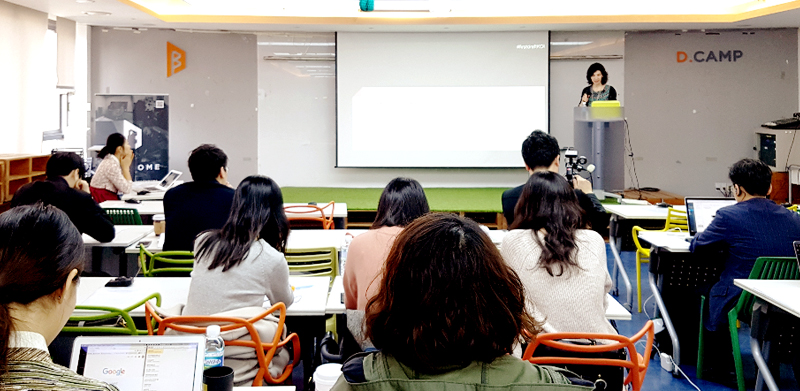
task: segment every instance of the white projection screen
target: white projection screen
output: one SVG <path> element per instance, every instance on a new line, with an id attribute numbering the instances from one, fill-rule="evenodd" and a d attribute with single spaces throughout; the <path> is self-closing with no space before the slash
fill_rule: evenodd
<path id="1" fill-rule="evenodd" d="M 337 167 L 420 167 L 424 168 L 475 167 L 523 167 L 520 153 L 521 143 L 533 130 L 540 129 L 548 133 L 549 32 L 415 33 L 337 33 Z"/>

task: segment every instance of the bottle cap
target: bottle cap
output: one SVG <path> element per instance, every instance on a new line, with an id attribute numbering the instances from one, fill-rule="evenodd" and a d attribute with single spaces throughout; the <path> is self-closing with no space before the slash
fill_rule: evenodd
<path id="1" fill-rule="evenodd" d="M 211 325 L 207 327 L 206 332 L 206 336 L 210 338 L 215 338 L 219 336 L 220 334 L 220 326 L 218 325 Z"/>

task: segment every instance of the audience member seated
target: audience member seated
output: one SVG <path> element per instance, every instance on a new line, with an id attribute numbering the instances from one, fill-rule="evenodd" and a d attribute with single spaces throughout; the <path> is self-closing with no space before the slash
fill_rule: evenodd
<path id="1" fill-rule="evenodd" d="M 52 205 L 64 211 L 80 232 L 89 235 L 100 242 L 110 242 L 115 236 L 115 232 L 113 222 L 105 212 L 91 197 L 88 183 L 82 179 L 83 161 L 77 154 L 70 152 L 57 152 L 50 157 L 46 166 L 46 180 L 33 182 L 25 185 L 16 192 L 11 202 L 11 207 L 34 204 L 40 202 L 46 205 Z"/>
<path id="2" fill-rule="evenodd" d="M 709 369 L 713 378 L 717 375 L 725 376 L 733 367 L 729 334 L 727 328 L 727 313 L 735 306 L 742 289 L 735 286 L 732 280 L 748 278 L 757 257 L 766 256 L 794 256 L 793 241 L 800 240 L 800 216 L 766 198 L 772 191 L 771 181 L 772 172 L 768 165 L 761 161 L 750 159 L 743 159 L 730 166 L 729 177 L 733 185 L 736 204 L 718 209 L 710 225 L 692 240 L 690 250 L 694 253 L 700 253 L 704 255 L 724 253 L 724 267 L 718 282 L 711 287 L 709 297 L 709 315 L 706 319 L 705 328 L 711 332 L 706 334 L 707 351 L 727 352 L 727 358 L 717 357 L 715 362 L 709 362 Z"/>
<path id="3" fill-rule="evenodd" d="M 188 160 L 188 165 L 193 181 L 182 184 L 167 191 L 163 200 L 166 221 L 165 236 L 163 247 L 164 251 L 192 251 L 196 237 L 206 230 L 222 228 L 228 217 L 231 208 L 234 192 L 227 180 L 227 163 L 228 159 L 225 153 L 214 145 L 204 144 L 193 150 Z"/>
<path id="4" fill-rule="evenodd" d="M 522 154 L 529 176 L 535 172 L 543 171 L 558 172 L 560 165 L 560 148 L 556 138 L 537 129 L 529 135 L 522 145 Z M 588 180 L 576 175 L 572 184 L 580 206 L 585 212 L 583 225 L 599 230 L 604 229 L 608 222 L 608 215 L 593 192 L 591 184 Z M 509 227 L 513 225 L 515 217 L 514 209 L 517 204 L 523 189 L 524 185 L 503 192 L 502 199 L 503 214 Z"/>
<path id="5" fill-rule="evenodd" d="M 179 315 L 224 316 L 251 317 L 263 311 L 265 294 L 271 304 L 282 302 L 288 307 L 293 303 L 293 288 L 289 283 L 289 268 L 284 253 L 289 232 L 288 221 L 284 212 L 282 192 L 272 179 L 262 176 L 249 176 L 241 182 L 235 192 L 231 212 L 223 227 L 200 235 L 195 244 L 195 260 L 187 303 Z M 251 349 L 244 358 L 235 351 L 226 349 L 225 363 L 235 369 L 234 382 L 238 385 L 250 384 L 258 371 L 258 362 Z M 282 348 L 274 357 L 270 366 L 270 373 L 276 377 L 282 372 L 289 360 L 289 352 Z M 270 316 L 257 327 L 264 341 L 272 340 L 276 326 L 274 317 Z"/>
<path id="6" fill-rule="evenodd" d="M 543 326 L 544 332 L 582 332 L 616 334 L 616 330 L 605 317 L 605 311 L 608 306 L 608 296 L 612 283 L 607 268 L 605 242 L 599 234 L 591 230 L 581 229 L 581 209 L 575 194 L 566 179 L 556 173 L 546 171 L 533 173 L 523 188 L 522 195 L 516 207 L 514 223 L 502 242 L 501 249 L 505 261 L 518 274 L 524 285 L 528 309 Z"/>
<path id="7" fill-rule="evenodd" d="M 571 384 L 565 375 L 571 373 L 555 368 L 535 365 L 510 355 L 514 343 L 525 332 L 536 336 L 541 326 L 526 312 L 523 286 L 515 272 L 505 264 L 497 248 L 474 221 L 451 214 L 428 214 L 411 222 L 398 236 L 388 256 L 378 292 L 368 303 L 366 311 L 366 334 L 380 351 L 356 354 L 344 363 L 343 373 L 331 390 L 422 390 L 511 389 L 522 389 L 540 383 Z"/>
<path id="8" fill-rule="evenodd" d="M 379 200 L 376 218 L 369 231 L 354 238 L 349 247 L 344 276 L 345 304 L 346 309 L 365 310 L 367 301 L 375 294 L 381 284 L 380 273 L 390 249 L 396 237 L 405 226 L 415 219 L 429 212 L 429 208 L 425 194 L 421 185 L 415 180 L 407 178 L 395 178 L 387 184 Z"/>
<path id="9" fill-rule="evenodd" d="M 92 195 L 98 203 L 108 200 L 119 200 L 118 193 L 130 193 L 132 190 L 132 183 L 130 167 L 133 160 L 134 154 L 127 140 L 122 134 L 115 133 L 108 136 L 106 146 L 98 153 L 98 157 L 102 159 L 96 170 L 91 182 L 92 191 Z"/>
<path id="10" fill-rule="evenodd" d="M 37 204 L 16 207 L 0 215 L 0 389 L 18 390 L 118 390 L 113 386 L 78 375 L 67 368 L 54 364 L 48 351 L 48 346 L 57 336 L 73 311 L 76 303 L 79 276 L 83 268 L 83 243 L 79 232 L 65 213 L 54 207 Z"/>

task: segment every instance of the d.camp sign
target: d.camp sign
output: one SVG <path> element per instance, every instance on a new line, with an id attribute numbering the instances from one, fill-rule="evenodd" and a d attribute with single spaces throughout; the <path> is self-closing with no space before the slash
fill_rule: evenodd
<path id="1" fill-rule="evenodd" d="M 743 57 L 743 51 L 739 50 L 726 50 L 728 51 L 718 50 L 716 51 L 713 50 L 709 51 L 697 51 L 690 55 L 683 51 L 677 51 L 677 63 L 694 62 L 700 63 L 709 62 L 735 62 Z"/>

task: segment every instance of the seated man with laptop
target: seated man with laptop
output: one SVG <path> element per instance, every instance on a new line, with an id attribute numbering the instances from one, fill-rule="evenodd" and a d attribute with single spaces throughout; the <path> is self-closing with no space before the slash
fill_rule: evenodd
<path id="1" fill-rule="evenodd" d="M 227 179 L 227 156 L 221 149 L 209 144 L 203 144 L 192 151 L 188 163 L 193 182 L 184 183 L 167 191 L 163 200 L 165 216 L 165 234 L 163 251 L 193 251 L 195 238 L 202 232 L 211 229 L 220 229 L 226 221 L 232 205 L 234 192 Z"/>
<path id="2" fill-rule="evenodd" d="M 729 335 L 725 327 L 727 323 L 727 312 L 736 305 L 741 289 L 733 285 L 733 279 L 747 279 L 757 257 L 766 256 L 794 256 L 792 241 L 800 239 L 800 216 L 768 199 L 772 189 L 771 183 L 772 171 L 764 162 L 752 159 L 742 159 L 731 166 L 729 176 L 734 188 L 735 204 L 720 208 L 705 229 L 698 233 L 691 243 L 690 250 L 694 253 L 710 254 L 716 251 L 722 251 L 726 257 L 719 281 L 711 287 L 709 297 L 709 314 L 704 325 L 709 332 L 707 341 L 720 347 L 706 347 L 718 352 L 731 352 Z M 720 363 L 715 369 L 723 373 L 733 366 L 728 363 Z M 697 206 L 687 204 L 687 213 L 697 213 Z M 705 222 L 696 221 L 696 228 L 699 232 Z"/>

